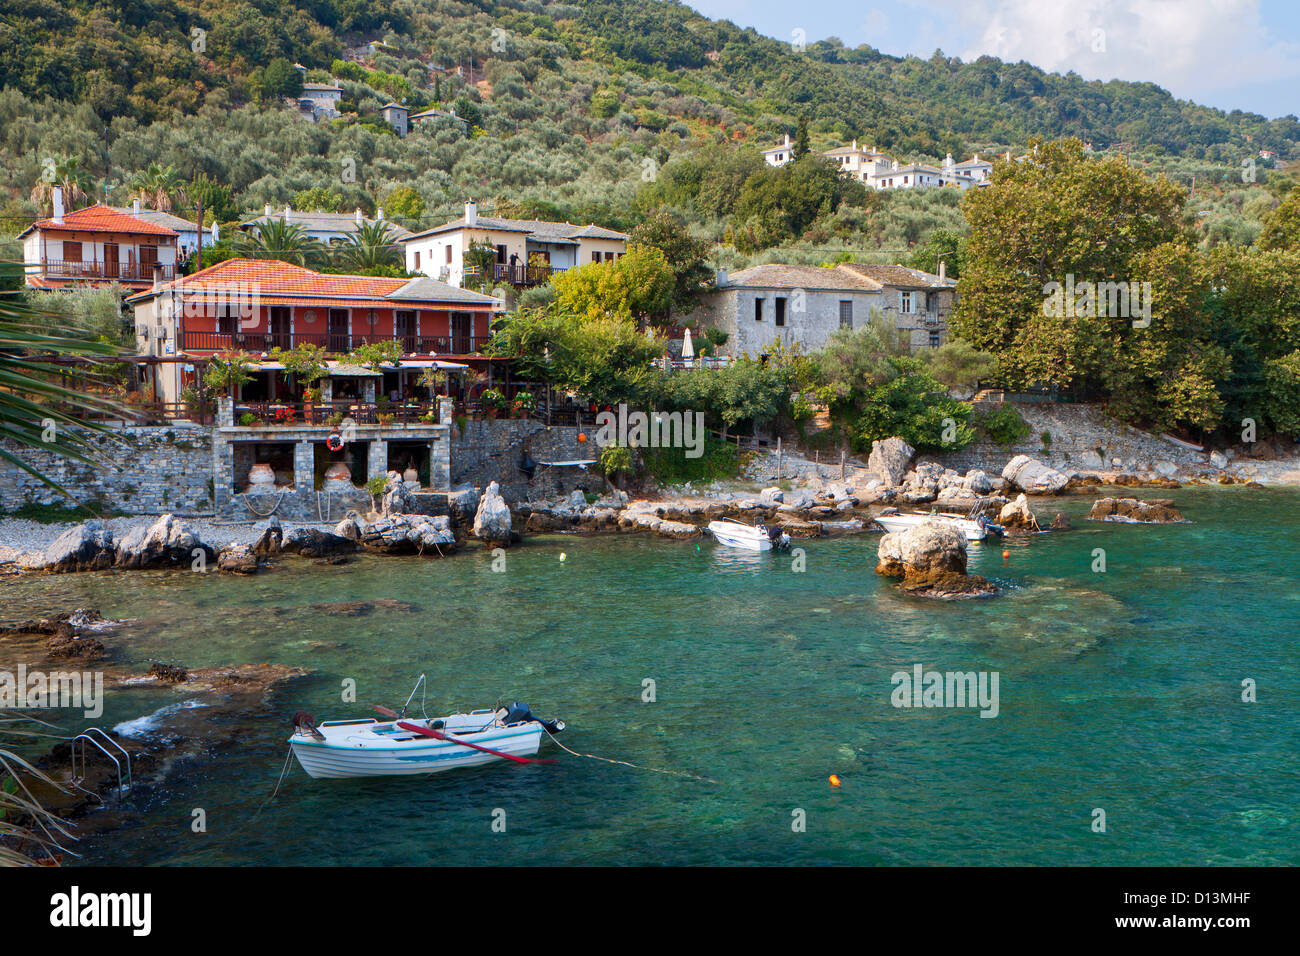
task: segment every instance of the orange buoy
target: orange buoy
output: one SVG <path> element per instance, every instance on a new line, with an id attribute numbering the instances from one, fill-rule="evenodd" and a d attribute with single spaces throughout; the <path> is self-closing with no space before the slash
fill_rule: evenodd
<path id="1" fill-rule="evenodd" d="M 841 786 L 841 782 L 839 777 L 835 774 L 831 774 L 828 779 L 830 784 L 833 788 L 837 788 Z"/>
<path id="2" fill-rule="evenodd" d="M 1002 556 L 1004 560 L 1009 559 L 1010 555 L 1010 550 L 1003 550 Z"/>
<path id="3" fill-rule="evenodd" d="M 579 443 L 584 443 L 587 441 L 587 437 L 585 433 L 578 433 L 577 439 Z"/>

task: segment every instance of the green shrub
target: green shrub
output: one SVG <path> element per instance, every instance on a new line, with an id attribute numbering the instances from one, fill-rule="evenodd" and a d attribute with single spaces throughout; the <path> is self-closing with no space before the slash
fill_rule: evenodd
<path id="1" fill-rule="evenodd" d="M 976 414 L 974 424 L 988 439 L 1003 447 L 1014 445 L 1028 437 L 1031 431 L 1030 427 L 1011 404 L 1004 403 L 991 410 L 982 412 Z"/>

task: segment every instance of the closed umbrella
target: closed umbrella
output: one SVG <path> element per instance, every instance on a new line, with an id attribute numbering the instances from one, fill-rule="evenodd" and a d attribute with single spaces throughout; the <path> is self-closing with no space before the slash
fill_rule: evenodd
<path id="1" fill-rule="evenodd" d="M 691 331 L 688 327 L 685 331 L 684 340 L 682 350 L 682 355 L 683 359 L 693 359 L 695 355 L 692 339 Z"/>

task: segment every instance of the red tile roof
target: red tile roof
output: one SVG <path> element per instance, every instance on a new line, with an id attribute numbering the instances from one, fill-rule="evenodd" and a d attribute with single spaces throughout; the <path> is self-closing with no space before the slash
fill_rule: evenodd
<path id="1" fill-rule="evenodd" d="M 396 292 L 416 284 L 410 279 L 322 273 L 280 260 L 236 258 L 221 262 L 188 276 L 184 276 L 130 297 L 129 301 L 141 300 L 165 291 L 174 291 L 183 294 L 230 285 L 238 285 L 255 289 L 262 303 L 268 305 L 300 305 L 348 307 L 374 307 L 377 300 L 387 300 L 387 305 L 442 302 L 455 304 L 457 308 L 494 307 L 492 298 L 449 287 L 422 294 Z"/>
<path id="2" fill-rule="evenodd" d="M 33 228 L 51 231 L 69 231 L 141 234 L 176 237 L 178 233 L 167 227 L 149 222 L 122 211 L 98 203 L 92 206 L 64 214 L 62 223 L 49 219 L 38 221 L 24 231 L 24 235 Z"/>

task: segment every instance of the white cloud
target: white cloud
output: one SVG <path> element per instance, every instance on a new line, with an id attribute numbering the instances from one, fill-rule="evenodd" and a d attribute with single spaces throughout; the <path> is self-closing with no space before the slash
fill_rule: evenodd
<path id="1" fill-rule="evenodd" d="M 962 37 L 968 45 L 959 55 L 968 60 L 986 54 L 1010 61 L 1024 60 L 1051 72 L 1075 71 L 1087 79 L 1117 79 L 1156 82 L 1181 98 L 1204 100 L 1207 96 L 1240 87 L 1300 77 L 1300 46 L 1271 39 L 1261 19 L 1258 0 L 1076 0 L 1067 4 L 1033 0 L 927 0 L 925 7 L 950 10 L 945 38 Z"/>

